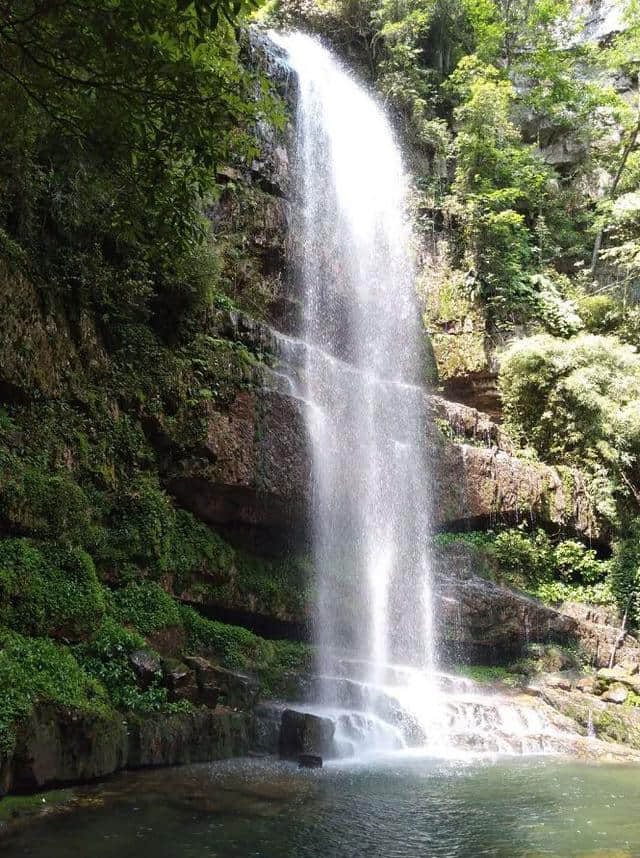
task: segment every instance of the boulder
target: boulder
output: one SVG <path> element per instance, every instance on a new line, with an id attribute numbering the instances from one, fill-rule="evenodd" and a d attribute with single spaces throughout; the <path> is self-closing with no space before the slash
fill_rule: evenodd
<path id="1" fill-rule="evenodd" d="M 335 725 L 332 720 L 306 712 L 289 709 L 285 709 L 282 714 L 279 739 L 279 753 L 282 758 L 297 760 L 300 754 L 313 754 L 323 758 L 335 756 L 334 740 Z"/>
<path id="2" fill-rule="evenodd" d="M 15 747 L 11 753 L 0 752 L 0 796 L 10 791 L 34 791 L 60 784 L 82 782 L 104 777 L 124 768 L 186 764 L 246 755 L 249 749 L 248 717 L 243 713 L 217 712 L 203 708 L 174 714 L 153 714 L 127 721 L 118 713 L 105 717 L 41 703 L 20 726 Z"/>
<path id="3" fill-rule="evenodd" d="M 218 683 L 218 675 L 214 666 L 205 658 L 198 656 L 188 656 L 184 658 L 184 663 L 195 672 L 198 689 L 199 701 L 210 708 L 215 708 L 221 695 L 221 689 Z"/>
<path id="4" fill-rule="evenodd" d="M 3 777 L 5 790 L 34 791 L 53 783 L 95 779 L 109 774 L 125 765 L 127 756 L 126 749 L 126 726 L 120 717 L 109 718 L 51 705 L 39 705 L 34 708 L 29 716 L 19 729 L 16 745 L 10 760 L 6 765 Z"/>
<path id="5" fill-rule="evenodd" d="M 571 679 L 565 675 L 561 674 L 551 674 L 546 676 L 545 676 L 543 681 L 545 685 L 551 688 L 556 688 L 569 691 L 573 686 Z"/>
<path id="6" fill-rule="evenodd" d="M 585 694 L 595 694 L 599 693 L 597 678 L 593 676 L 586 676 L 579 680 L 578 680 L 575 687 L 579 691 Z"/>
<path id="7" fill-rule="evenodd" d="M 159 657 L 148 650 L 142 649 L 133 651 L 129 656 L 129 662 L 136 676 L 139 686 L 146 690 L 151 684 L 161 673 L 161 662 Z"/>
<path id="8" fill-rule="evenodd" d="M 300 754 L 298 757 L 298 762 L 299 768 L 321 768 L 323 765 L 323 760 L 321 756 L 312 754 Z"/>
<path id="9" fill-rule="evenodd" d="M 482 557 L 463 543 L 454 543 L 433 553 L 435 631 L 442 651 L 453 660 L 465 660 L 478 663 L 503 663 L 523 655 L 533 655 L 532 644 L 578 645 L 593 666 L 608 666 L 611 653 L 619 645 L 618 651 L 633 659 L 640 657 L 640 642 L 628 634 L 619 643 L 619 627 L 603 622 L 610 618 L 585 606 L 566 603 L 556 609 L 522 593 L 498 585 L 487 579 Z M 545 647 L 538 659 L 544 669 L 553 664 L 571 664 L 571 656 Z M 613 670 L 612 679 L 618 679 L 626 674 L 617 668 Z"/>
<path id="10" fill-rule="evenodd" d="M 246 674 L 232 671 L 208 662 L 206 673 L 207 681 L 219 689 L 218 703 L 234 709 L 249 710 L 256 704 L 259 691 L 259 684 L 255 678 Z"/>
<path id="11" fill-rule="evenodd" d="M 283 704 L 272 702 L 261 702 L 253 709 L 253 716 L 252 749 L 258 753 L 271 754 L 277 754 L 279 749 L 280 729 L 283 711 L 287 707 Z"/>
<path id="12" fill-rule="evenodd" d="M 153 715 L 131 720 L 128 725 L 126 766 L 130 768 L 153 766 L 164 766 L 204 762 L 246 755 L 249 749 L 247 722 L 245 713 L 222 712 L 201 708 L 189 712 L 166 715 Z"/>
<path id="13" fill-rule="evenodd" d="M 618 704 L 624 703 L 629 694 L 628 688 L 620 682 L 614 682 L 602 695 L 602 699 L 606 702 Z"/>
<path id="14" fill-rule="evenodd" d="M 198 701 L 199 693 L 195 672 L 182 662 L 176 659 L 167 659 L 162 662 L 164 678 L 165 683 L 168 689 L 170 701 L 175 702 L 185 700 L 194 703 Z"/>

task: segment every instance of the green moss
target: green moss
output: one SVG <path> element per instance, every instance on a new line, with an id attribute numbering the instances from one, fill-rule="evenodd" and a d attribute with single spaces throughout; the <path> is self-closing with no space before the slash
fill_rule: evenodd
<path id="1" fill-rule="evenodd" d="M 69 804 L 75 797 L 73 790 L 67 789 L 58 789 L 32 795 L 20 795 L 6 796 L 0 800 L 0 827 L 4 824 L 17 819 L 33 816 L 50 810 L 55 807 Z"/>
<path id="2" fill-rule="evenodd" d="M 517 679 L 507 667 L 499 666 L 475 665 L 457 665 L 453 668 L 453 672 L 470 679 L 480 684 L 496 684 L 500 683 L 512 686 L 517 685 Z"/>
<path id="3" fill-rule="evenodd" d="M 97 579 L 93 561 L 83 550 L 49 543 L 38 543 L 25 539 L 0 539 L 0 622 L 23 634 L 44 635 L 77 639 L 90 635 L 100 622 L 106 608 L 103 591 Z"/>

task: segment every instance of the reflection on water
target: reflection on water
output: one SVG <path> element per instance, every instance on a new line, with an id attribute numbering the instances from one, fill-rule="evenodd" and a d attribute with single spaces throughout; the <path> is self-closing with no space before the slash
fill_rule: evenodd
<path id="1" fill-rule="evenodd" d="M 463 764 L 394 755 L 370 765 L 337 765 L 313 772 L 300 771 L 288 764 L 255 760 L 121 775 L 105 784 L 78 791 L 76 805 L 7 834 L 0 843 L 3 858 L 241 858 L 421 858 L 495 856 L 499 858 L 635 858 L 640 855 L 640 780 L 638 767 L 591 765 L 547 759 L 513 760 Z"/>

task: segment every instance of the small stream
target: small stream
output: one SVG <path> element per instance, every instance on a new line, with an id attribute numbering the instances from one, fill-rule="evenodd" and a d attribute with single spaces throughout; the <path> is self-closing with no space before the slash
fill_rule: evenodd
<path id="1" fill-rule="evenodd" d="M 120 775 L 104 784 L 78 790 L 72 804 L 0 836 L 2 858 L 284 858 L 474 858 L 485 855 L 497 858 L 574 858 L 634 858 L 640 854 L 640 779 L 637 767 L 588 764 L 554 758 L 499 758 L 495 761 L 442 762 L 412 753 L 395 754 L 371 764 L 335 764 L 316 771 L 299 771 L 294 765 L 267 760 L 248 760 Z"/>

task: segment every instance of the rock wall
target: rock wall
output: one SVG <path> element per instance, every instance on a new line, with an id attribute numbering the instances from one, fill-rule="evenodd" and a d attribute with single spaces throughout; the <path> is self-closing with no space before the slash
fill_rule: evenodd
<path id="1" fill-rule="evenodd" d="M 116 718 L 109 720 L 47 705 L 40 705 L 34 709 L 27 721 L 22 725 L 15 750 L 9 755 L 0 754 L 0 793 L 32 791 L 58 785 L 102 778 L 124 768 L 135 768 L 204 762 L 245 755 L 249 747 L 249 720 L 246 713 L 229 710 L 197 709 L 191 712 L 168 715 L 151 715 L 135 721 Z"/>
<path id="2" fill-rule="evenodd" d="M 450 660 L 477 663 L 498 663 L 519 658 L 531 643 L 554 643 L 579 647 L 588 662 L 598 667 L 606 667 L 613 656 L 615 662 L 640 659 L 640 643 L 629 634 L 620 634 L 616 618 L 607 610 L 571 603 L 554 608 L 526 595 L 487 580 L 474 552 L 465 546 L 457 545 L 434 553 L 437 633 L 443 651 Z"/>

